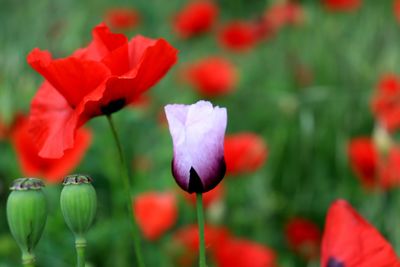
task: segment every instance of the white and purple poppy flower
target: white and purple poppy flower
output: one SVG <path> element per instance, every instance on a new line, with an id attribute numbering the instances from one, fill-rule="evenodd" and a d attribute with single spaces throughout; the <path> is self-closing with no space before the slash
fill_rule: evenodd
<path id="1" fill-rule="evenodd" d="M 172 173 L 178 185 L 184 190 L 190 193 L 203 193 L 212 189 L 221 181 L 225 174 L 226 168 L 224 157 L 224 138 L 227 121 L 227 115 L 226 108 L 214 107 L 210 102 L 204 101 L 200 101 L 192 105 L 174 104 L 165 106 L 165 111 L 173 143 Z"/>

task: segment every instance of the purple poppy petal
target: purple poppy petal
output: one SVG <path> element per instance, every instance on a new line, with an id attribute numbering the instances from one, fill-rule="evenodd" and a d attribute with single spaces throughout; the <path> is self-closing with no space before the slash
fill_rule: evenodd
<path id="1" fill-rule="evenodd" d="M 213 107 L 210 102 L 200 101 L 192 105 L 183 105 L 175 104 L 166 106 L 165 110 L 173 142 L 174 154 L 172 164 L 172 172 L 179 186 L 183 189 L 189 192 L 206 192 L 214 188 L 222 179 L 225 173 L 224 149 L 223 145 L 227 119 L 226 108 Z"/>

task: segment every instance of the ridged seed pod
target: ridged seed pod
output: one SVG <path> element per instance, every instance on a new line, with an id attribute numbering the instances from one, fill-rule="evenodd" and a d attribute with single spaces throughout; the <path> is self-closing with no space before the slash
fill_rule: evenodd
<path id="1" fill-rule="evenodd" d="M 88 176 L 84 175 L 76 174 L 74 175 L 70 175 L 65 178 L 63 184 L 64 186 L 61 193 L 60 201 L 62 213 L 67 224 L 76 237 L 83 237 L 91 225 L 95 216 L 97 204 L 96 192 L 91 183 L 92 179 Z"/>
<path id="2" fill-rule="evenodd" d="M 40 179 L 32 178 L 20 178 L 15 180 L 11 188 L 12 191 L 9 196 L 7 202 L 7 219 L 11 233 L 18 244 L 22 252 L 22 260 L 24 265 L 34 264 L 35 258 L 33 250 L 40 239 L 43 232 L 47 217 L 47 207 L 46 198 L 42 190 L 44 184 Z"/>

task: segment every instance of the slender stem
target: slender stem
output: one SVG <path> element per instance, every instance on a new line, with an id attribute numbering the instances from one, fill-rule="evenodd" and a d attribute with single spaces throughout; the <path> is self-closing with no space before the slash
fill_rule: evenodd
<path id="1" fill-rule="evenodd" d="M 203 208 L 202 193 L 196 193 L 196 204 L 198 221 L 199 237 L 199 267 L 206 267 L 205 243 L 204 230 L 204 217 Z"/>
<path id="2" fill-rule="evenodd" d="M 133 234 L 134 248 L 138 264 L 139 267 L 143 267 L 145 266 L 142 254 L 139 236 L 139 230 L 136 221 L 132 206 L 132 200 L 130 190 L 131 186 L 130 185 L 130 181 L 127 167 L 121 144 L 115 127 L 112 119 L 111 115 L 107 115 L 107 119 L 112 132 L 119 155 L 120 163 L 120 169 L 122 176 L 122 180 L 126 198 L 128 211 L 130 213 L 129 217 L 132 217 L 131 222 L 132 230 Z"/>
<path id="3" fill-rule="evenodd" d="M 77 256 L 77 267 L 85 267 L 85 250 L 87 243 L 86 244 L 86 239 L 82 237 L 76 237 L 75 241 L 75 245 Z"/>

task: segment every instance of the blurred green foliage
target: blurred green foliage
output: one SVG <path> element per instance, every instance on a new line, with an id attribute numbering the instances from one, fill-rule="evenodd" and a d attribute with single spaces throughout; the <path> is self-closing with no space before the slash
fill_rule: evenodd
<path id="1" fill-rule="evenodd" d="M 394 18 L 391 1 L 365 1 L 362 9 L 355 13 L 339 14 L 328 13 L 317 1 L 302 1 L 307 16 L 304 25 L 286 28 L 248 53 L 233 53 L 223 50 L 216 41 L 215 34 L 209 33 L 191 40 L 182 41 L 173 34 L 170 23 L 174 13 L 184 5 L 184 0 L 88 1 L 38 0 L 3 0 L 0 11 L 0 116 L 8 123 L 16 111 L 28 112 L 30 103 L 42 79 L 26 63 L 26 55 L 35 46 L 51 51 L 55 57 L 65 56 L 90 41 L 90 29 L 101 21 L 107 8 L 122 5 L 136 8 L 141 16 L 141 23 L 135 30 L 125 33 L 130 37 L 138 33 L 151 37 L 163 37 L 179 49 L 179 62 L 167 76 L 149 92 L 153 104 L 145 111 L 126 108 L 115 115 L 117 127 L 121 135 L 129 162 L 136 156 L 143 155 L 151 159 L 152 167 L 147 172 L 133 170 L 133 194 L 144 191 L 177 188 L 170 172 L 172 145 L 167 129 L 159 125 L 157 118 L 162 106 L 168 103 L 191 103 L 200 98 L 188 86 L 177 82 L 180 65 L 211 55 L 223 55 L 231 59 L 240 70 L 240 81 L 234 94 L 213 100 L 214 104 L 227 107 L 229 116 L 228 133 L 251 131 L 262 135 L 268 143 L 269 157 L 264 167 L 256 173 L 235 179 L 226 179 L 225 213 L 222 222 L 236 235 L 266 244 L 278 252 L 281 267 L 307 265 L 288 249 L 283 233 L 284 224 L 290 218 L 297 215 L 314 219 L 322 228 L 326 211 L 332 201 L 338 198 L 346 198 L 389 239 L 396 251 L 400 252 L 400 235 L 398 224 L 400 220 L 400 195 L 396 189 L 390 192 L 365 192 L 349 167 L 346 148 L 350 137 L 371 134 L 374 123 L 369 106 L 369 99 L 379 76 L 387 72 L 397 72 L 400 68 L 400 27 Z M 126 234 L 128 227 L 125 215 L 111 206 L 121 198 L 118 189 L 118 164 L 111 134 L 104 118 L 98 117 L 87 125 L 95 131 L 93 143 L 77 171 L 91 174 L 99 197 L 99 207 L 95 224 L 88 237 L 88 260 L 95 266 L 133 266 L 134 260 L 132 242 Z M 51 204 L 50 214 L 44 235 L 37 249 L 38 266 L 71 266 L 74 262 L 73 238 L 63 222 L 58 202 L 61 186 L 53 185 L 45 189 Z M 21 175 L 11 143 L 1 142 L 0 147 L 0 266 L 16 266 L 19 261 L 19 252 L 8 231 L 5 216 L 5 202 L 11 181 Z M 195 221 L 194 211 L 188 205 L 180 201 L 178 224 L 158 242 L 143 242 L 148 266 L 174 266 L 167 251 L 173 230 Z M 257 18 L 272 1 L 220 0 L 221 22 L 239 18 Z M 299 67 L 307 68 L 312 74 L 311 82 L 300 84 L 295 73 Z M 319 266 L 317 261 L 308 266 Z"/>

